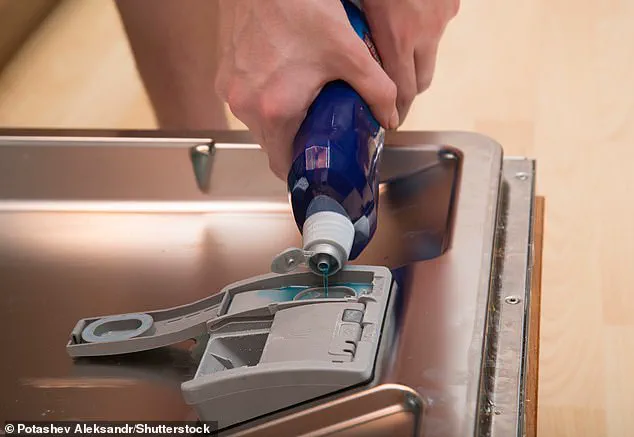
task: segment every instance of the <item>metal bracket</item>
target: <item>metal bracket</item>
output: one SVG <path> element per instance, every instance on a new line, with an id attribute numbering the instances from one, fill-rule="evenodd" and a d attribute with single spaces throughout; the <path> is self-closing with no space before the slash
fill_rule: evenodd
<path id="1" fill-rule="evenodd" d="M 197 185 L 201 192 L 208 193 L 210 187 L 209 186 L 212 165 L 215 152 L 215 143 L 212 139 L 209 144 L 201 144 L 194 146 L 190 149 L 190 156 Z"/>

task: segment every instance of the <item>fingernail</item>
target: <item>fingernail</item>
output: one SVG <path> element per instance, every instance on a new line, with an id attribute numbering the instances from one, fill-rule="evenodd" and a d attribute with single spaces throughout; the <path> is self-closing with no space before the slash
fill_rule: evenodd
<path id="1" fill-rule="evenodd" d="M 397 129 L 399 126 L 399 117 L 398 110 L 395 108 L 393 113 L 390 119 L 389 126 L 390 129 Z"/>

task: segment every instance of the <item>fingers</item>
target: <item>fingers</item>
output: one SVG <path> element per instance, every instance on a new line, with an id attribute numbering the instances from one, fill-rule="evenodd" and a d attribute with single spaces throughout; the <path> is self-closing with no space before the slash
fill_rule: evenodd
<path id="1" fill-rule="evenodd" d="M 392 16 L 401 9 L 384 0 L 366 0 L 367 18 L 373 33 L 373 37 L 382 60 L 385 73 L 391 78 L 397 88 L 396 105 L 401 123 L 404 120 L 417 93 L 417 84 L 414 60 L 414 42 L 413 37 L 416 32 L 406 31 L 403 27 L 410 18 L 404 19 L 398 15 Z M 402 4 L 408 4 L 405 0 Z"/>
<path id="2" fill-rule="evenodd" d="M 292 164 L 293 141 L 310 106 L 326 83 L 337 80 L 344 80 L 359 93 L 381 125 L 388 129 L 399 127 L 399 119 L 396 105 L 397 91 L 396 86 L 372 55 L 363 41 L 349 24 L 343 7 L 338 0 L 331 0 L 332 7 L 325 7 L 323 0 L 314 0 L 310 3 L 271 2 L 265 8 L 260 1 L 251 0 L 244 3 L 245 13 L 234 0 L 226 0 L 225 10 L 221 12 L 221 20 L 227 28 L 221 40 L 223 49 L 222 62 L 216 77 L 216 90 L 228 104 L 232 113 L 248 127 L 255 139 L 268 154 L 270 168 L 276 176 L 284 180 Z M 322 11 L 321 20 L 315 18 L 315 13 Z M 279 13 L 293 7 L 293 13 Z M 276 4 L 279 10 L 269 11 Z"/>
<path id="3" fill-rule="evenodd" d="M 272 172 L 281 179 L 285 180 L 292 163 L 292 144 L 295 136 L 305 116 L 308 106 L 316 98 L 319 86 L 309 79 L 304 83 L 299 83 L 294 80 L 290 80 L 284 83 L 278 82 L 270 87 L 268 92 L 263 94 L 259 106 L 260 122 L 263 133 L 262 145 L 269 157 L 269 166 Z M 307 87 L 307 83 L 312 84 Z"/>
<path id="4" fill-rule="evenodd" d="M 344 48 L 340 51 L 341 55 L 338 57 L 337 78 L 343 80 L 355 89 L 369 106 L 377 121 L 386 129 L 396 129 L 399 125 L 399 113 L 396 106 L 397 92 L 397 87 L 380 65 L 372 56 L 367 46 L 357 35 L 351 32 L 344 42 Z"/>
<path id="5" fill-rule="evenodd" d="M 434 42 L 430 43 L 422 44 L 414 51 L 414 59 L 416 75 L 416 82 L 417 92 L 421 93 L 427 90 L 431 85 L 433 78 L 436 65 L 438 47 L 438 43 Z"/>
<path id="6" fill-rule="evenodd" d="M 388 2 L 384 0 L 364 0 L 364 7 L 379 52 L 383 60 L 385 70 L 397 86 L 397 105 L 401 122 L 405 119 L 416 96 L 429 88 L 433 79 L 439 43 L 448 21 L 457 14 L 460 2 L 456 0 L 400 0 L 396 2 Z"/>
<path id="7" fill-rule="evenodd" d="M 319 73 L 297 69 L 293 75 L 285 75 L 276 80 L 269 81 L 262 87 L 257 87 L 244 80 L 227 79 L 225 83 L 219 79 L 218 88 L 224 90 L 223 94 L 232 113 L 248 127 L 255 140 L 268 155 L 270 169 L 278 178 L 285 180 L 292 163 L 292 144 L 295 136 L 307 112 L 308 108 L 317 96 L 322 86 L 322 80 Z"/>
<path id="8" fill-rule="evenodd" d="M 352 45 L 352 51 L 342 55 L 339 60 L 335 55 L 328 60 L 325 56 L 321 68 L 316 68 L 309 66 L 296 66 L 292 74 L 285 74 L 260 86 L 230 74 L 233 68 L 221 69 L 217 75 L 216 88 L 227 102 L 231 112 L 247 126 L 256 140 L 267 153 L 271 170 L 280 179 L 285 180 L 292 163 L 292 142 L 310 106 L 326 83 L 332 80 L 341 79 L 350 84 L 364 99 L 381 125 L 389 129 L 398 127 L 398 113 L 396 107 L 396 86 L 374 59 L 363 42 L 351 31 L 351 36 L 346 43 Z"/>
<path id="9" fill-rule="evenodd" d="M 395 51 L 391 51 L 385 50 L 385 70 L 396 84 L 397 92 L 396 104 L 401 122 L 405 119 L 408 113 L 413 101 L 418 93 L 417 88 L 417 79 L 416 70 L 414 62 L 414 52 L 413 50 L 400 54 Z"/>

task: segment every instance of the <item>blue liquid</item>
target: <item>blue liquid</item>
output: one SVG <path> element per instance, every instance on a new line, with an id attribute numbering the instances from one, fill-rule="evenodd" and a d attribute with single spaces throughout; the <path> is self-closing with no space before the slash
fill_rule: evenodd
<path id="1" fill-rule="evenodd" d="M 250 293 L 255 293 L 255 297 L 262 302 L 257 305 L 265 305 L 269 303 L 292 301 L 302 291 L 313 287 L 297 286 L 291 286 L 278 289 L 266 290 L 257 290 Z M 372 288 L 372 284 L 368 283 L 342 283 L 337 285 L 348 287 L 354 289 L 357 296 L 367 294 Z"/>
<path id="2" fill-rule="evenodd" d="M 323 281 L 324 295 L 327 299 L 328 295 L 328 280 L 329 266 L 327 265 L 321 266 L 321 264 L 319 268 L 323 275 Z"/>

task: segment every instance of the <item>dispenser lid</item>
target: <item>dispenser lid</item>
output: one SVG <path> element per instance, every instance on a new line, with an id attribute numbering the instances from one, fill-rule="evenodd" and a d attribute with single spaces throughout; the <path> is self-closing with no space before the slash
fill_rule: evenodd
<path id="1" fill-rule="evenodd" d="M 329 287 L 324 285 L 323 278 L 311 272 L 262 275 L 232 284 L 210 297 L 190 304 L 163 310 L 83 319 L 76 324 L 67 347 L 68 354 L 75 357 L 129 353 L 165 346 L 205 335 L 207 343 L 195 376 L 182 384 L 181 389 L 186 402 L 195 406 L 202 420 L 218 420 L 220 428 L 237 424 L 368 382 L 372 379 L 388 306 L 392 282 L 391 272 L 385 267 L 347 266 L 332 277 Z"/>
<path id="2" fill-rule="evenodd" d="M 212 327 L 230 321 L 237 315 L 244 317 L 271 317 L 276 311 L 294 306 L 321 303 L 330 301 L 335 302 L 351 298 L 347 292 L 336 287 L 337 278 L 333 278 L 332 283 L 334 290 L 330 296 L 315 291 L 323 285 L 323 278 L 310 272 L 292 273 L 263 275 L 234 283 L 214 295 L 189 304 L 161 310 L 85 318 L 78 321 L 72 331 L 66 347 L 68 354 L 73 357 L 113 355 L 130 353 L 164 347 L 207 335 Z M 339 273 L 339 278 L 350 278 L 361 283 L 372 279 L 372 271 L 378 269 L 389 270 L 382 268 L 351 268 Z"/>

